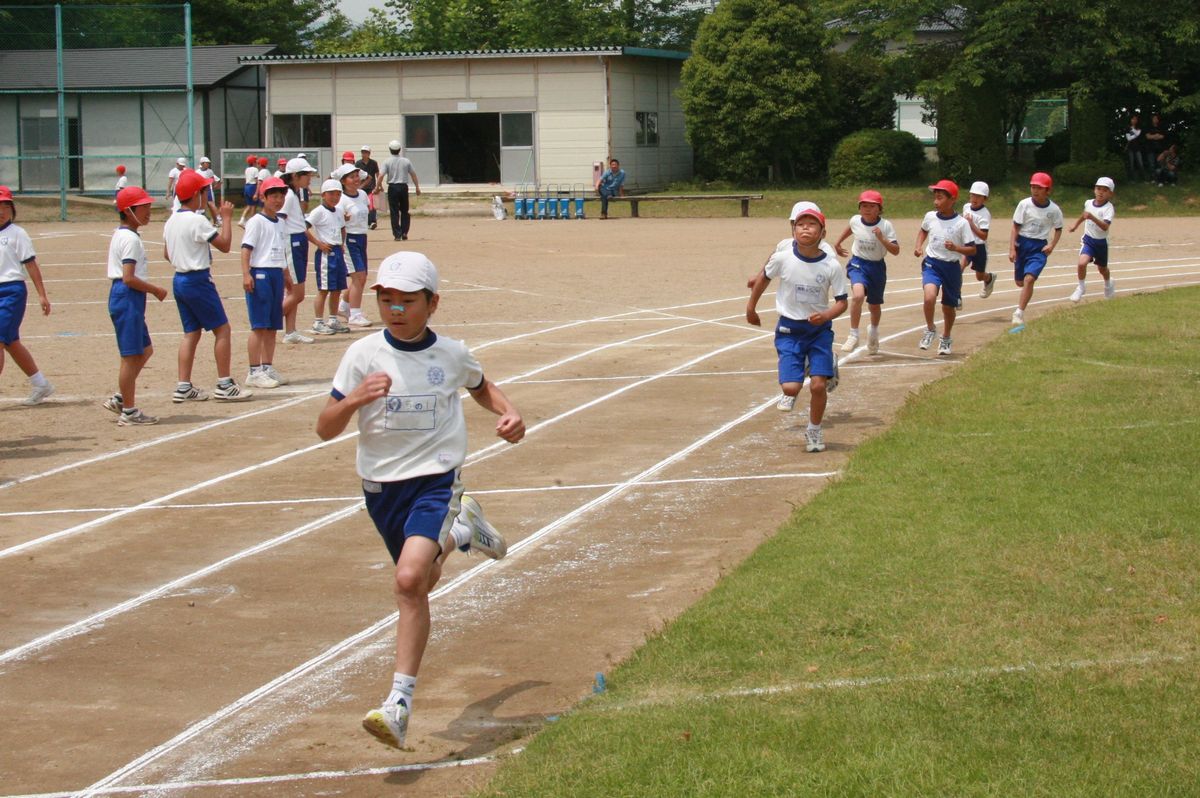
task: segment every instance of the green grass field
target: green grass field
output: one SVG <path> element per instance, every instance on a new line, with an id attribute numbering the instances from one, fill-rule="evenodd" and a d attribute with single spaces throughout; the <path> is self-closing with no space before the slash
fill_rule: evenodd
<path id="1" fill-rule="evenodd" d="M 844 473 L 713 591 L 608 676 L 608 690 L 542 730 L 523 753 L 505 762 L 484 795 L 525 796 L 1114 796 L 1200 795 L 1196 753 L 1200 748 L 1200 502 L 1196 501 L 1200 455 L 1200 289 L 1189 288 L 1061 310 L 1031 324 L 1023 334 L 1002 336 L 946 378 L 912 396 L 891 430 L 859 448 Z"/>

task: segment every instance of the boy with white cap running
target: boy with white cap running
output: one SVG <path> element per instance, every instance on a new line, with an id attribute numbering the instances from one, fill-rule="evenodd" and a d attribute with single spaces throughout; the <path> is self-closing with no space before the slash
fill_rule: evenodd
<path id="1" fill-rule="evenodd" d="M 40 403 L 53 394 L 55 389 L 38 368 L 33 356 L 20 340 L 20 327 L 25 314 L 28 295 L 26 280 L 33 281 L 43 315 L 49 315 L 51 309 L 31 239 L 23 228 L 15 224 L 16 208 L 11 189 L 0 184 L 0 371 L 3 370 L 6 351 L 31 381 L 32 391 L 22 404 L 32 406 Z"/>
<path id="2" fill-rule="evenodd" d="M 991 188 L 985 181 L 974 181 L 969 190 L 969 200 L 962 208 L 961 214 L 971 228 L 975 250 L 974 255 L 964 255 L 961 261 L 963 272 L 969 265 L 974 272 L 976 280 L 984 283 L 978 296 L 982 299 L 988 298 L 994 289 L 996 274 L 987 271 L 987 241 L 990 229 L 991 214 L 986 205 Z"/>
<path id="3" fill-rule="evenodd" d="M 485 519 L 477 502 L 464 494 L 459 474 L 467 452 L 467 432 L 459 392 L 463 387 L 481 407 L 497 415 L 496 436 L 515 444 L 523 438 L 526 428 L 519 412 L 498 386 L 485 377 L 482 367 L 462 342 L 437 335 L 427 324 L 439 305 L 437 269 L 423 254 L 399 251 L 382 260 L 373 286 L 384 328 L 353 343 L 346 351 L 334 377 L 331 395 L 317 421 L 316 432 L 325 441 L 341 434 L 357 411 L 358 421 L 357 471 L 362 480 L 366 507 L 395 564 L 393 586 L 398 608 L 394 678 L 391 691 L 380 707 L 365 714 L 363 728 L 387 745 L 402 748 L 410 720 L 417 676 L 430 631 L 429 594 L 441 576 L 443 561 L 455 548 L 479 551 L 496 560 L 506 555 L 507 543 Z"/>
<path id="4" fill-rule="evenodd" d="M 1115 285 L 1108 267 L 1108 234 L 1115 215 L 1115 210 L 1111 201 L 1115 188 L 1115 182 L 1109 177 L 1100 177 L 1094 187 L 1094 199 L 1085 201 L 1083 212 L 1070 228 L 1068 232 L 1074 232 L 1082 222 L 1085 226 L 1077 266 L 1078 285 L 1069 298 L 1076 304 L 1082 299 L 1086 291 L 1085 280 L 1088 262 L 1094 262 L 1105 282 L 1104 295 L 1107 300 L 1115 297 Z"/>

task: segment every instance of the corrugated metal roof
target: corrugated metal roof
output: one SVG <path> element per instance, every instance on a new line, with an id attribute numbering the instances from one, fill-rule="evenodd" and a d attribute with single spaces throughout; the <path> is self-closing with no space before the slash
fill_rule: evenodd
<path id="1" fill-rule="evenodd" d="M 183 47 L 150 47 L 141 48 L 68 49 L 63 51 L 64 84 L 68 90 L 99 89 L 172 88 L 186 86 L 186 65 Z M 0 90 L 54 90 L 56 86 L 56 53 L 52 50 L 0 51 Z M 218 83 L 248 65 L 241 62 L 243 58 L 265 56 L 275 49 L 274 45 L 257 45 L 197 46 L 192 48 L 193 86 L 207 87 Z"/>
<path id="2" fill-rule="evenodd" d="M 685 52 L 645 48 L 614 46 L 594 46 L 567 48 L 526 48 L 499 50 L 469 50 L 373 53 L 351 53 L 247 56 L 239 60 L 244 64 L 295 63 L 335 63 L 353 61 L 389 61 L 463 59 L 486 59 L 524 57 L 618 56 L 625 55 L 680 60 L 686 59 L 689 54 Z"/>

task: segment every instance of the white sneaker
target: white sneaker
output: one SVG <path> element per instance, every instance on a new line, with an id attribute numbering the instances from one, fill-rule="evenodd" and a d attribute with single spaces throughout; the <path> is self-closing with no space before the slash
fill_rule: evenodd
<path id="1" fill-rule="evenodd" d="M 153 425 L 158 423 L 158 418 L 144 414 L 140 409 L 132 413 L 127 413 L 123 411 L 119 414 L 116 422 L 118 426 L 136 426 Z"/>
<path id="2" fill-rule="evenodd" d="M 867 348 L 869 354 L 878 354 L 880 346 L 878 330 L 877 328 L 868 330 L 868 337 Z"/>
<path id="3" fill-rule="evenodd" d="M 284 335 L 283 340 L 284 343 L 293 344 L 310 344 L 315 341 L 312 337 L 304 335 L 297 330 Z"/>
<path id="4" fill-rule="evenodd" d="M 1020 325 L 1024 323 L 1024 316 L 1023 312 L 1019 307 L 1013 311 L 1012 318 L 1012 325 Z"/>
<path id="5" fill-rule="evenodd" d="M 319 319 L 314 321 L 311 330 L 314 335 L 334 335 L 335 331 L 324 321 Z"/>
<path id="6" fill-rule="evenodd" d="M 815 453 L 825 451 L 826 447 L 823 441 L 823 431 L 819 429 L 806 428 L 805 433 L 806 451 L 810 453 Z"/>
<path id="7" fill-rule="evenodd" d="M 1073 303 L 1079 303 L 1085 294 L 1085 288 L 1077 286 L 1075 290 L 1070 294 L 1069 300 Z"/>
<path id="8" fill-rule="evenodd" d="M 402 700 L 395 704 L 385 705 L 368 712 L 361 722 L 364 729 L 385 744 L 397 748 L 402 748 L 405 740 L 410 713 L 406 704 Z"/>
<path id="9" fill-rule="evenodd" d="M 952 352 L 952 339 L 944 336 L 939 339 L 937 351 L 937 356 L 949 356 Z"/>
<path id="10" fill-rule="evenodd" d="M 290 381 L 276 370 L 273 365 L 268 365 L 265 369 L 266 373 L 279 385 L 286 385 Z"/>
<path id="11" fill-rule="evenodd" d="M 1105 283 L 1104 291 L 1104 295 L 1105 299 L 1111 299 L 1115 297 L 1115 281 L 1111 280 Z"/>
<path id="12" fill-rule="evenodd" d="M 991 295 L 995 285 L 996 279 L 996 275 L 993 273 L 987 273 L 987 278 L 982 289 L 981 290 L 979 295 L 981 299 L 986 299 Z"/>
<path id="13" fill-rule="evenodd" d="M 218 384 L 213 392 L 213 397 L 218 401 L 240 401 L 249 399 L 254 395 L 251 391 L 242 389 L 236 382 L 231 382 L 227 385 L 223 386 Z"/>
<path id="14" fill-rule="evenodd" d="M 851 330 L 841 347 L 841 351 L 845 353 L 853 352 L 859 343 L 859 334 L 857 330 Z"/>
<path id="15" fill-rule="evenodd" d="M 372 326 L 373 322 L 360 313 L 359 314 L 351 315 L 348 321 L 348 325 L 352 328 L 368 328 Z"/>
<path id="16" fill-rule="evenodd" d="M 55 392 L 54 386 L 47 381 L 43 386 L 34 386 L 29 396 L 20 403 L 27 406 L 33 406 L 41 403 Z"/>
<path id="17" fill-rule="evenodd" d="M 332 317 L 326 321 L 326 326 L 335 333 L 349 333 L 352 329 L 336 317 Z"/>
<path id="18" fill-rule="evenodd" d="M 106 409 L 116 414 L 120 414 L 123 409 L 123 396 L 119 393 L 115 393 L 103 402 L 102 406 Z"/>
<path id="19" fill-rule="evenodd" d="M 789 412 L 793 410 L 797 398 L 783 393 L 779 398 L 776 405 L 777 409 L 782 412 Z"/>
<path id="20" fill-rule="evenodd" d="M 279 383 L 275 380 L 267 373 L 263 371 L 249 373 L 244 383 L 248 386 L 259 388 L 270 389 L 279 387 Z"/>
<path id="21" fill-rule="evenodd" d="M 461 498 L 460 518 L 467 523 L 471 530 L 471 539 L 468 547 L 468 551 L 478 551 L 493 559 L 501 559 L 507 554 L 507 544 L 502 536 L 485 518 L 481 507 L 473 497 L 464 494 Z"/>
<path id="22" fill-rule="evenodd" d="M 923 332 L 918 348 L 922 350 L 928 350 L 936 336 L 936 331 L 929 329 Z"/>
<path id="23" fill-rule="evenodd" d="M 189 383 L 186 388 L 177 387 L 171 396 L 174 403 L 182 403 L 190 401 L 205 401 L 209 398 L 208 393 L 194 386 Z"/>

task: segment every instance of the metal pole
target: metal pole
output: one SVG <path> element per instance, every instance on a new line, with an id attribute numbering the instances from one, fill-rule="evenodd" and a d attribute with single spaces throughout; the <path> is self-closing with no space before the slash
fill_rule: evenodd
<path id="1" fill-rule="evenodd" d="M 188 162 L 195 167 L 195 138 L 194 115 L 194 89 L 193 85 L 192 52 L 191 3 L 184 3 L 185 44 L 186 58 L 186 86 L 188 134 Z"/>
<path id="2" fill-rule="evenodd" d="M 68 179 L 67 148 L 66 133 L 63 50 L 62 9 L 61 4 L 55 4 L 56 66 L 57 113 L 59 151 L 60 193 L 60 221 L 67 221 L 67 199 L 66 195 Z"/>

